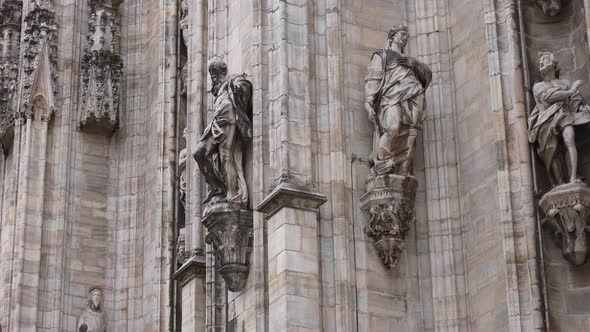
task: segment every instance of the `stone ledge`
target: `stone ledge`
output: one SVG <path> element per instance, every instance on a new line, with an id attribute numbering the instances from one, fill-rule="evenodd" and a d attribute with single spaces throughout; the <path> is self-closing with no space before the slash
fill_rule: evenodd
<path id="1" fill-rule="evenodd" d="M 197 253 L 188 259 L 186 263 L 181 266 L 173 275 L 172 278 L 180 283 L 181 287 L 185 285 L 193 279 L 197 277 L 204 277 L 206 269 L 206 261 L 204 255 L 201 253 Z"/>
<path id="2" fill-rule="evenodd" d="M 327 197 L 320 193 L 303 186 L 300 186 L 289 183 L 283 182 L 273 189 L 273 190 L 256 209 L 256 211 L 266 214 L 266 219 L 271 217 L 283 208 L 288 207 L 297 209 L 308 210 L 317 212 L 320 206 L 324 204 L 327 200 Z"/>

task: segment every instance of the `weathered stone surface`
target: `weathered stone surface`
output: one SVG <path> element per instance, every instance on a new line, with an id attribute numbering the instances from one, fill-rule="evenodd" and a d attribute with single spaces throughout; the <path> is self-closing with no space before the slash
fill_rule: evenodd
<path id="1" fill-rule="evenodd" d="M 367 182 L 367 193 L 361 197 L 361 207 L 369 216 L 369 220 L 365 228 L 366 235 L 372 238 L 383 263 L 389 268 L 395 267 L 406 245 L 405 241 L 409 228 L 413 226 L 415 219 L 415 211 L 414 207 L 417 185 L 416 179 L 411 176 L 392 175 L 379 176 Z"/>
<path id="2" fill-rule="evenodd" d="M 242 290 L 249 274 L 250 264 L 250 254 L 252 250 L 252 231 L 253 227 L 252 212 L 248 210 L 226 210 L 224 211 L 212 211 L 203 218 L 203 225 L 209 230 L 205 240 L 213 246 L 216 259 L 216 268 L 225 281 L 228 290 L 235 292 Z"/>
<path id="3" fill-rule="evenodd" d="M 117 9 L 122 0 L 95 0 L 90 3 L 92 12 L 89 22 L 89 32 L 87 36 L 88 45 L 81 60 L 81 78 L 80 91 L 81 95 L 79 129 L 89 133 L 103 133 L 110 136 L 118 127 L 119 119 L 119 101 L 121 93 L 121 83 L 123 75 L 123 60 L 118 53 L 119 45 L 120 27 Z"/>
<path id="4" fill-rule="evenodd" d="M 589 223 L 590 211 L 590 186 L 580 182 L 567 184 L 556 187 L 544 195 L 539 203 L 545 215 L 544 224 L 553 235 L 556 244 L 561 248 L 564 258 L 572 264 L 578 266 L 586 263 L 588 254 L 587 228 Z"/>

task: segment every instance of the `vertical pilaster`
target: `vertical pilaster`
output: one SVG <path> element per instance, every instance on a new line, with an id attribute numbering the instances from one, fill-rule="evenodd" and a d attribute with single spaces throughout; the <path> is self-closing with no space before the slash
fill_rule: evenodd
<path id="1" fill-rule="evenodd" d="M 295 328 L 305 331 L 322 331 L 321 298 L 320 253 L 318 235 L 319 213 L 318 209 L 327 200 L 323 195 L 290 185 L 283 184 L 277 187 L 262 203 L 257 210 L 266 214 L 267 222 L 268 244 L 267 261 L 268 265 L 269 305 L 269 331 L 289 331 Z"/>

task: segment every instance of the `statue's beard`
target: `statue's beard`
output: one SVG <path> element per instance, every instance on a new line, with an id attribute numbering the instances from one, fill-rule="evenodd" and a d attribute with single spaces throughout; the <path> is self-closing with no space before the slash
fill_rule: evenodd
<path id="1" fill-rule="evenodd" d="M 214 83 L 212 88 L 212 92 L 214 96 L 217 96 L 222 85 L 222 82 L 217 82 L 219 83 Z"/>

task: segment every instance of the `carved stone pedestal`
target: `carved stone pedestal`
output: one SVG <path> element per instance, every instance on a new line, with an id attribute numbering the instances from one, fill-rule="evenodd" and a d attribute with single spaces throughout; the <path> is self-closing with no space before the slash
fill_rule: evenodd
<path id="1" fill-rule="evenodd" d="M 577 266 L 582 265 L 586 262 L 588 249 L 586 232 L 588 225 L 588 217 L 590 214 L 590 186 L 581 182 L 577 182 L 556 187 L 544 195 L 540 202 L 540 206 L 545 215 L 543 222 L 544 227 L 553 232 L 553 236 L 556 243 L 562 250 L 563 257 L 572 264 Z"/>
<path id="2" fill-rule="evenodd" d="M 410 226 L 414 223 L 415 217 L 414 203 L 417 186 L 417 181 L 413 176 L 383 175 L 370 180 L 367 184 L 367 193 L 361 197 L 361 208 L 369 214 L 369 221 L 365 229 L 365 233 L 374 240 L 378 252 L 385 265 L 389 268 L 393 268 L 397 263 L 405 247 L 405 238 Z"/>
<path id="3" fill-rule="evenodd" d="M 225 210 L 211 209 L 209 213 L 203 218 L 203 225 L 209 230 L 205 240 L 213 246 L 218 266 L 218 271 L 225 281 L 228 289 L 233 292 L 238 292 L 243 288 L 247 279 L 249 273 L 250 259 L 250 254 L 252 250 L 253 224 L 253 213 L 249 210 Z"/>

